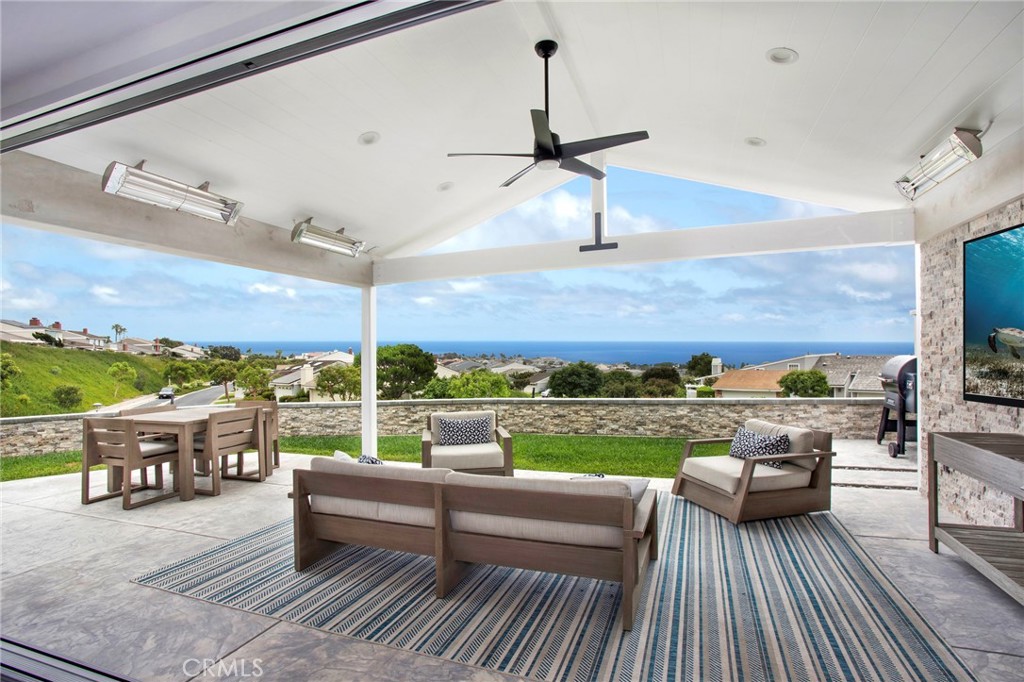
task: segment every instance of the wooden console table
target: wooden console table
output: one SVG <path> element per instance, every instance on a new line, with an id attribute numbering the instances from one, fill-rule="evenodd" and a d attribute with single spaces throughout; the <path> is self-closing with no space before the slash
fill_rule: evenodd
<path id="1" fill-rule="evenodd" d="M 929 547 L 936 554 L 940 540 L 968 563 L 1020 603 L 1024 605 L 1024 435 L 1008 433 L 930 433 L 929 438 L 928 482 L 929 486 Z M 1014 524 L 1013 528 L 940 523 L 938 519 L 938 464 L 945 465 L 1013 497 L 1014 511 Z"/>

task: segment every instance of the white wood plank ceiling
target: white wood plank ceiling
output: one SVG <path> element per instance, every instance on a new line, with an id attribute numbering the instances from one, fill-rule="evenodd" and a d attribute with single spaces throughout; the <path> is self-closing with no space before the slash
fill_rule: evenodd
<path id="1" fill-rule="evenodd" d="M 447 152 L 531 152 L 530 108 L 543 108 L 542 61 L 532 52 L 535 41 L 553 37 L 561 46 L 551 63 L 551 124 L 564 141 L 645 129 L 652 139 L 607 151 L 608 164 L 861 211 L 906 207 L 891 183 L 957 126 L 988 129 L 982 141 L 988 151 L 1024 126 L 1024 2 L 764 2 L 501 2 L 384 36 L 30 146 L 28 152 L 98 174 L 114 159 L 128 163 L 148 158 L 147 169 L 194 185 L 209 179 L 212 190 L 245 202 L 244 215 L 286 229 L 311 214 L 324 228 L 342 227 L 373 246 L 372 257 L 410 256 L 574 177 L 565 171 L 533 172 L 506 190 L 497 186 L 525 165 L 525 159 L 446 158 Z M 799 51 L 799 61 L 783 67 L 768 62 L 765 51 L 780 45 Z M 4 31 L 45 32 L 46 25 L 17 26 L 17 11 L 2 15 Z M 150 31 L 168 27 L 167 3 L 154 2 Z M 96 2 L 89 5 L 116 25 L 118 2 Z M 363 131 L 379 131 L 380 143 L 366 147 L 356 141 Z M 32 78 L 31 55 L 22 55 L 19 77 Z M 39 57 L 41 74 L 61 69 Z M 755 149 L 743 140 L 762 137 L 768 144 Z M 302 17 L 318 5 L 303 2 Z M 70 66 L 75 54 L 60 55 Z M 63 3 L 45 3 L 58 12 Z M 139 58 L 125 51 L 124 62 Z"/>

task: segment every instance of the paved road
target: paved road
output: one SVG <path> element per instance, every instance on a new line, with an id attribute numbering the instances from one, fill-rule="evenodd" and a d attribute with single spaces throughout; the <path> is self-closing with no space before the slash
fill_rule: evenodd
<path id="1" fill-rule="evenodd" d="M 223 386 L 218 385 L 176 397 L 174 404 L 180 408 L 208 405 L 218 398 L 224 396 L 224 391 Z M 161 400 L 153 399 L 134 407 L 148 407 L 164 405 L 169 402 L 166 400 Z"/>

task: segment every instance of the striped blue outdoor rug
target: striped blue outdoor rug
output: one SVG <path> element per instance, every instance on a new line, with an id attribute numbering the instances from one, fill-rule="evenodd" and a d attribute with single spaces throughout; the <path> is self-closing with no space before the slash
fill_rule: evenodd
<path id="1" fill-rule="evenodd" d="M 293 568 L 291 521 L 286 520 L 135 579 L 137 583 L 333 632 L 529 678 L 548 680 L 928 680 L 971 680 L 971 674 L 830 513 L 734 525 L 684 500 L 664 493 L 660 495 L 661 555 L 650 567 L 633 631 L 624 634 L 617 618 L 621 591 L 616 583 L 481 565 L 473 568 L 446 600 L 435 599 L 432 558 L 352 546 L 344 547 L 299 575 Z"/>

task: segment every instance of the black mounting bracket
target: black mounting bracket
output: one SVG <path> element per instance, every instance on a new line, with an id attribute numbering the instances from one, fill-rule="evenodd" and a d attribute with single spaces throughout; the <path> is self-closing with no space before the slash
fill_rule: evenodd
<path id="1" fill-rule="evenodd" d="M 579 251 L 583 252 L 618 249 L 618 242 L 608 242 L 606 243 L 602 241 L 602 230 L 601 225 L 602 215 L 599 211 L 594 214 L 594 243 L 579 246 Z"/>

